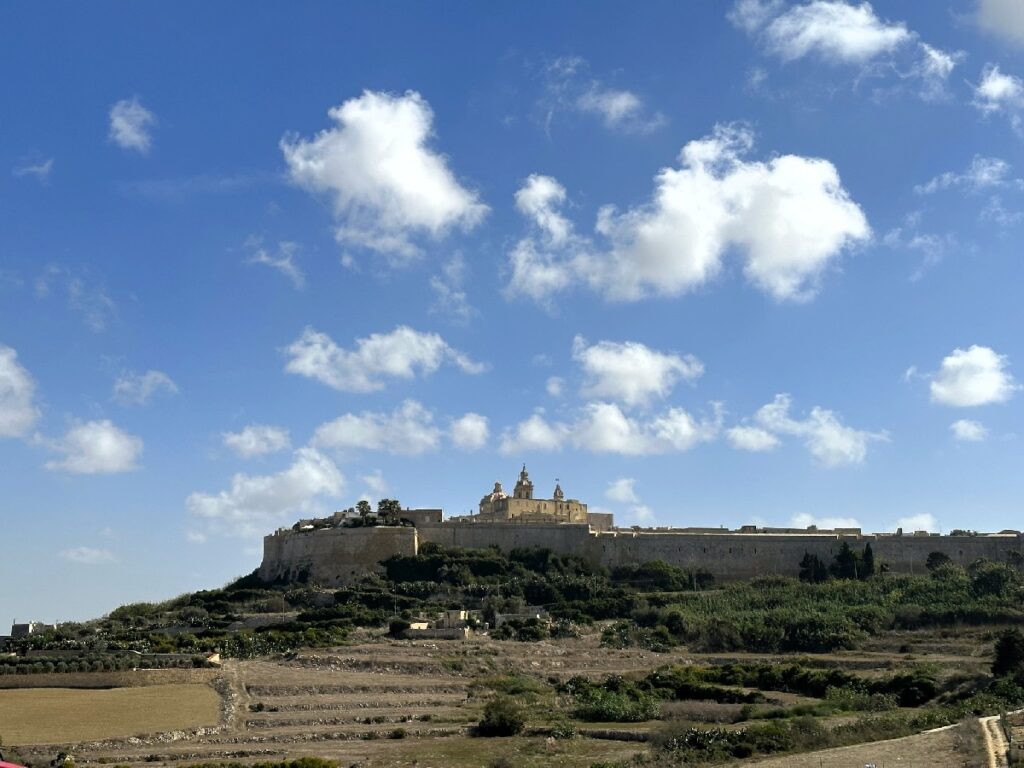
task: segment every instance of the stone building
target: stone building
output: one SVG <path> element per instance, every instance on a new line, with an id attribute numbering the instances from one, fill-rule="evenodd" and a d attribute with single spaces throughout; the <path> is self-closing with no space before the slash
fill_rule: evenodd
<path id="1" fill-rule="evenodd" d="M 490 523 L 497 522 L 547 523 L 588 523 L 587 505 L 575 499 L 567 499 L 560 485 L 557 482 L 551 499 L 534 498 L 534 487 L 524 463 L 511 497 L 504 491 L 500 482 L 496 482 L 492 491 L 481 499 L 479 505 L 479 512 L 473 521 Z"/>

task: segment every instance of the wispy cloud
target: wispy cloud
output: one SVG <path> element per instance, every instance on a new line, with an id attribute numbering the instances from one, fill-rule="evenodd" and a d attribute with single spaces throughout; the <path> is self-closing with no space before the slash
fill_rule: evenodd
<path id="1" fill-rule="evenodd" d="M 108 550 L 83 546 L 61 550 L 57 556 L 74 563 L 84 565 L 97 565 L 112 562 L 115 560 L 113 553 Z"/>
<path id="2" fill-rule="evenodd" d="M 555 113 L 573 111 L 598 117 L 608 129 L 625 133 L 649 133 L 665 125 L 668 119 L 659 112 L 651 110 L 640 95 L 630 90 L 613 87 L 592 75 L 587 61 L 579 57 L 562 57 L 549 64 L 545 70 L 546 94 L 542 104 L 545 111 L 545 126 L 549 132 Z"/>
<path id="3" fill-rule="evenodd" d="M 171 203 L 179 202 L 198 195 L 217 195 L 230 194 L 248 189 L 263 184 L 281 183 L 281 178 L 276 174 L 261 172 L 241 172 L 224 174 L 210 173 L 177 177 L 129 180 L 116 181 L 116 189 L 123 194 L 147 198 L 154 201 Z"/>
<path id="4" fill-rule="evenodd" d="M 289 279 L 297 290 L 302 290 L 305 285 L 305 274 L 295 262 L 294 257 L 299 248 L 297 243 L 286 241 L 279 242 L 275 252 L 264 247 L 259 239 L 250 238 L 247 243 L 255 252 L 246 260 L 246 264 L 258 264 L 267 266 L 278 271 Z"/>
<path id="5" fill-rule="evenodd" d="M 12 171 L 12 176 L 18 178 L 29 177 L 33 177 L 43 184 L 47 183 L 54 166 L 54 158 L 51 157 L 43 161 L 35 163 L 30 162 L 15 167 Z"/>
<path id="6" fill-rule="evenodd" d="M 116 304 L 110 297 L 103 286 L 96 283 L 87 275 L 58 265 L 50 265 L 34 280 L 34 291 L 37 298 L 42 299 L 50 297 L 56 289 L 65 293 L 69 309 L 81 316 L 87 327 L 92 331 L 98 333 L 104 331 L 117 312 Z"/>

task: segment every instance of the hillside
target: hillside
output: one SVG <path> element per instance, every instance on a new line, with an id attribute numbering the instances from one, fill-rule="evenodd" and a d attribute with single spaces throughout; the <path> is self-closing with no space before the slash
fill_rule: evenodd
<path id="1" fill-rule="evenodd" d="M 99 688 L 144 685 L 169 691 L 186 683 L 213 686 L 222 702 L 219 716 L 196 701 L 192 728 L 100 722 L 75 744 L 22 713 L 36 711 L 0 697 L 0 734 L 36 765 L 57 749 L 70 749 L 81 764 L 105 762 L 182 764 L 189 759 L 262 759 L 315 754 L 370 766 L 405 765 L 429 755 L 440 765 L 480 765 L 481 742 L 472 736 L 491 708 L 505 708 L 521 719 L 517 735 L 498 750 L 527 766 L 556 758 L 561 764 L 585 766 L 631 760 L 636 753 L 666 765 L 809 751 L 896 738 L 968 720 L 955 734 L 933 739 L 942 757 L 979 750 L 972 719 L 1024 706 L 1024 640 L 1012 627 L 1022 623 L 1023 576 L 1013 564 L 980 562 L 968 569 L 935 560 L 921 576 L 874 575 L 846 579 L 842 562 L 807 566 L 804 581 L 771 577 L 716 586 L 707 576 L 652 562 L 608 572 L 548 551 L 444 550 L 434 547 L 414 556 L 386 560 L 382 574 L 345 589 L 325 590 L 314 584 L 263 584 L 250 575 L 219 589 L 191 593 L 163 603 L 126 605 L 95 621 L 70 625 L 14 643 L 18 656 L 3 658 L 0 689 Z M 409 626 L 453 609 L 477 630 L 462 640 L 420 638 Z M 139 666 L 203 667 L 211 650 L 224 658 L 223 668 L 167 670 L 162 678 L 140 677 Z"/>

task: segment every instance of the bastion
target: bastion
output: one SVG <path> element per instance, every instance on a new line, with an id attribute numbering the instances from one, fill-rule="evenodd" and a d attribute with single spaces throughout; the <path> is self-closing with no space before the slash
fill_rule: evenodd
<path id="1" fill-rule="evenodd" d="M 561 554 L 579 555 L 595 565 L 610 567 L 660 560 L 687 570 L 709 572 L 720 582 L 766 575 L 798 576 L 800 560 L 809 553 L 829 563 L 845 541 L 858 552 L 870 543 L 876 561 L 896 573 L 921 573 L 929 553 L 940 552 L 964 567 L 982 558 L 1003 562 L 1024 557 L 1024 537 L 1017 531 L 940 535 L 924 532 L 866 533 L 854 528 L 826 530 L 743 527 L 737 531 L 714 528 L 616 528 L 610 514 L 589 512 L 581 501 L 566 498 L 559 484 L 550 499 L 534 499 L 532 483 L 524 465 L 511 497 L 496 482 L 494 490 L 481 499 L 478 514 L 443 519 L 440 510 L 405 510 L 394 519 L 352 519 L 339 514 L 319 520 L 305 520 L 290 529 L 281 529 L 265 537 L 260 577 L 268 581 L 312 581 L 325 586 L 343 586 L 380 570 L 380 562 L 394 555 L 416 555 L 427 542 L 449 548 L 482 548 L 494 546 L 505 552 L 518 548 L 543 547 Z"/>

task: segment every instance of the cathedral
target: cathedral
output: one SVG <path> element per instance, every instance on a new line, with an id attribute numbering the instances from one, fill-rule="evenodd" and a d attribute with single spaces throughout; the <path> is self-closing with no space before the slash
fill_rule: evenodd
<path id="1" fill-rule="evenodd" d="M 534 499 L 534 487 L 524 463 L 511 497 L 504 491 L 500 482 L 495 483 L 493 491 L 482 498 L 479 505 L 479 515 L 475 518 L 480 522 L 579 523 L 588 523 L 587 505 L 575 499 L 566 499 L 561 487 L 557 482 L 551 499 Z"/>

